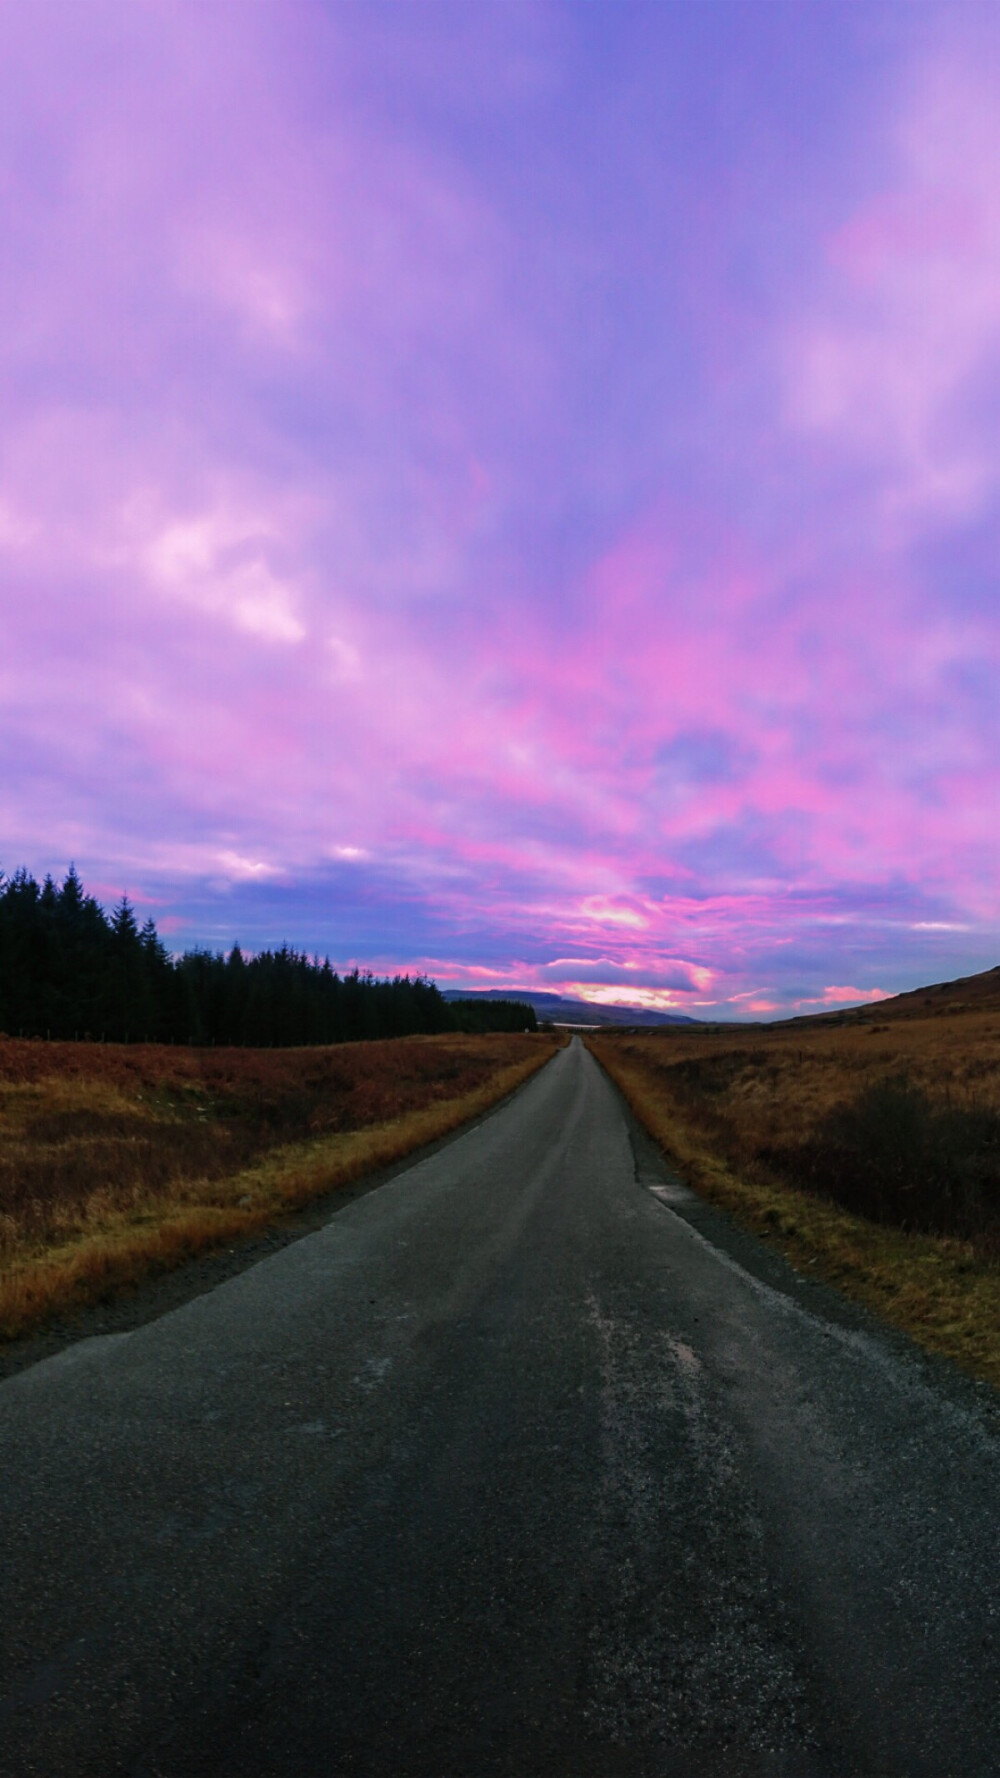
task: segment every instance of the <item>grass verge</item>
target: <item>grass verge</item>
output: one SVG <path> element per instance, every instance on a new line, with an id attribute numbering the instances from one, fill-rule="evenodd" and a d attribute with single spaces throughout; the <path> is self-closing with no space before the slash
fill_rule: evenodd
<path id="1" fill-rule="evenodd" d="M 251 1162 L 219 1177 L 205 1174 L 176 1178 L 156 1191 L 130 1190 L 119 1203 L 112 1192 L 94 1191 L 83 1210 L 62 1227 L 51 1217 L 32 1240 L 28 1223 L 17 1240 L 8 1241 L 0 1269 L 0 1339 L 8 1341 L 35 1330 L 52 1317 L 105 1300 L 210 1249 L 260 1231 L 309 1202 L 350 1184 L 454 1131 L 507 1096 L 547 1062 L 559 1045 L 543 1038 L 495 1040 L 486 1055 L 489 1066 L 470 1070 L 482 1076 L 474 1085 L 364 1125 L 263 1148 Z M 441 1077 L 461 1084 L 461 1072 L 455 1068 L 456 1045 L 483 1053 L 483 1039 L 464 1038 L 441 1043 Z M 380 1065 L 391 1066 L 393 1044 L 381 1044 Z"/>
<path id="2" fill-rule="evenodd" d="M 824 1280 L 876 1312 L 928 1350 L 947 1357 L 972 1374 L 1000 1387 L 1000 1268 L 961 1240 L 900 1231 L 848 1212 L 826 1198 L 765 1176 L 758 1168 L 742 1168 L 723 1153 L 696 1110 L 674 1100 L 659 1068 L 624 1038 L 587 1039 L 587 1046 L 618 1087 L 637 1117 L 693 1187 L 751 1231 L 777 1246 L 797 1269 Z"/>

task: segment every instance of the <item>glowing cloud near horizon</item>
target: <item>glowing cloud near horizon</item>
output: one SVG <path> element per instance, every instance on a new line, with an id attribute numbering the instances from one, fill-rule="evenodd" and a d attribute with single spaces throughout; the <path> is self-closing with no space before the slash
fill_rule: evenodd
<path id="1" fill-rule="evenodd" d="M 991 7 L 731 0 L 699 8 L 666 0 L 536 0 L 473 9 L 454 0 L 254 6 L 38 0 L 0 14 L 0 161 L 5 193 L 0 484 L 0 864 L 61 871 L 74 858 L 89 887 L 142 900 L 174 943 L 293 942 L 377 969 L 420 968 L 453 985 L 536 987 L 736 1017 L 857 1001 L 995 963 L 1000 890 L 1000 695 L 1000 22 Z"/>

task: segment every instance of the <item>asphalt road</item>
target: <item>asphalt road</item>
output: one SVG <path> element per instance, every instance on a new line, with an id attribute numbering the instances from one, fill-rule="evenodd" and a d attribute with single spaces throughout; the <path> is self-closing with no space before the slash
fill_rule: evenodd
<path id="1" fill-rule="evenodd" d="M 49 1778 L 196 1778 L 200 1774 L 573 1778 L 676 1774 L 966 1778 L 1000 1773 L 1000 1584 L 997 1401 L 872 1329 L 672 1183 L 630 1131 L 615 1091 L 576 1041 L 504 1108 L 439 1152 L 333 1216 L 327 1226 L 136 1332 L 86 1340 L 0 1384 L 2 1527 L 0 1772 Z"/>

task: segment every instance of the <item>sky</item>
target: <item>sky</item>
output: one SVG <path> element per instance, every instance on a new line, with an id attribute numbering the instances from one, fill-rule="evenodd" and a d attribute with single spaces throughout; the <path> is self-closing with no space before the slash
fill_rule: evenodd
<path id="1" fill-rule="evenodd" d="M 446 987 L 540 988 L 715 1017 L 769 1017 L 867 1000 L 1000 963 L 1000 10 L 973 0 L 21 0 L 0 3 L 0 867 L 79 874 L 107 904 L 125 892 L 172 946 L 291 943 L 346 966 L 423 971 Z"/>

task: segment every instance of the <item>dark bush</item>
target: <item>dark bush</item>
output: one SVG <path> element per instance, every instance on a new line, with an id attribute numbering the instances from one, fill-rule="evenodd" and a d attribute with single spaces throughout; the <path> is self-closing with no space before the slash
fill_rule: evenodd
<path id="1" fill-rule="evenodd" d="M 853 1101 L 830 1112 L 799 1150 L 781 1157 L 784 1166 L 849 1209 L 873 1219 L 909 1229 L 976 1240 L 988 1235 L 1000 1242 L 1000 1116 L 991 1110 L 936 1103 L 920 1088 L 900 1077 L 870 1085 Z"/>
<path id="2" fill-rule="evenodd" d="M 501 1032 L 533 1032 L 538 1029 L 536 1012 L 532 1004 L 511 999 L 484 1000 L 459 999 L 448 1002 L 457 1030 L 470 1034 Z"/>

